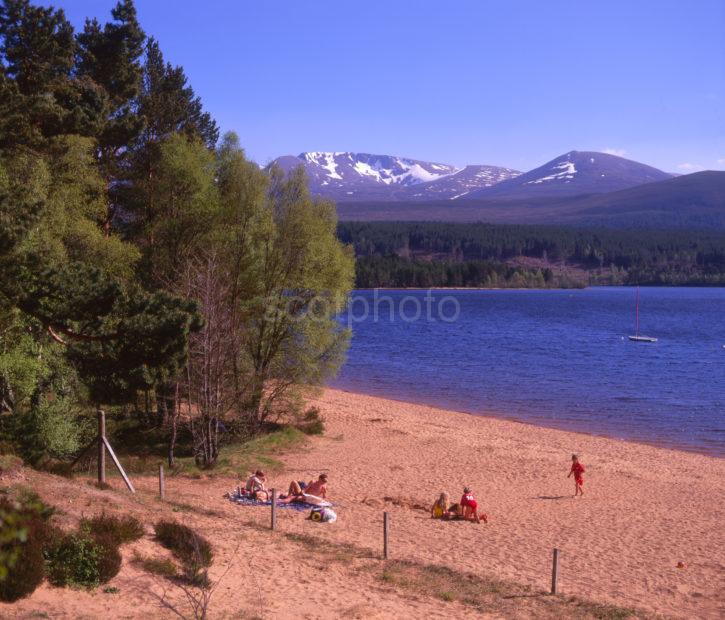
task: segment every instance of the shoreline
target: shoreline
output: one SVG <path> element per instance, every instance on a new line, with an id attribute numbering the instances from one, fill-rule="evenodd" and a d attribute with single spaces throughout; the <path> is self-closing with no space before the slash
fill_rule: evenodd
<path id="1" fill-rule="evenodd" d="M 438 290 L 445 291 L 566 291 L 583 290 L 595 288 L 623 288 L 630 289 L 639 287 L 646 288 L 654 288 L 691 289 L 695 288 L 710 289 L 725 288 L 725 285 L 707 285 L 699 283 L 690 285 L 686 284 L 676 285 L 672 284 L 666 285 L 658 283 L 650 284 L 626 284 L 622 283 L 614 284 L 599 284 L 587 284 L 582 286 L 562 287 L 442 287 L 438 286 L 426 287 L 384 287 L 362 288 L 354 288 L 353 291 L 374 291 L 378 290 L 385 291 L 434 291 Z"/>
<path id="2" fill-rule="evenodd" d="M 358 389 L 350 389 L 332 385 L 323 387 L 325 391 L 329 390 L 342 392 L 357 396 L 362 396 L 386 400 L 405 405 L 420 406 L 452 413 L 457 413 L 474 417 L 498 421 L 504 421 L 540 429 L 544 429 L 583 435 L 588 437 L 597 438 L 637 445 L 646 446 L 678 453 L 692 454 L 721 460 L 725 460 L 725 451 L 721 453 L 704 451 L 693 447 L 660 442 L 625 438 L 573 428 L 566 428 L 565 425 L 559 426 L 535 423 L 503 412 L 487 409 L 482 413 L 471 411 L 461 408 L 451 408 L 433 403 L 408 399 L 382 394 L 371 393 Z"/>
<path id="3" fill-rule="evenodd" d="M 57 522 L 64 530 L 77 527 L 79 519 L 104 512 L 137 517 L 145 526 L 145 536 L 124 548 L 122 570 L 110 583 L 116 592 L 59 589 L 43 583 L 29 598 L 0 605 L 0 617 L 29 618 L 50 611 L 60 617 L 173 617 L 158 604 L 162 596 L 184 607 L 183 593 L 144 569 L 138 558 L 168 560 L 169 554 L 154 538 L 153 524 L 161 519 L 181 521 L 210 540 L 216 556 L 209 576 L 223 581 L 211 604 L 212 617 L 339 618 L 418 618 L 542 617 L 566 619 L 624 617 L 630 608 L 672 619 L 725 618 L 725 595 L 720 584 L 725 573 L 725 461 L 711 457 L 370 396 L 329 388 L 308 399 L 324 419 L 324 435 L 307 436 L 302 445 L 274 454 L 277 464 L 256 459 L 239 466 L 241 480 L 261 465 L 268 471 L 268 487 L 285 490 L 290 480 L 312 480 L 323 471 L 329 475 L 328 494 L 338 518 L 335 523 L 317 524 L 296 510 L 277 510 L 277 531 L 271 532 L 269 507 L 232 504 L 223 496 L 240 483 L 236 475 L 207 473 L 166 477 L 166 500 L 158 499 L 158 478 L 152 474 L 131 474 L 138 494 L 129 494 L 119 477 L 109 476 L 110 490 L 99 490 L 88 476 L 73 480 L 26 468 L 0 472 L 3 484 L 28 486 L 57 509 Z M 445 490 L 456 503 L 464 486 L 471 486 L 480 509 L 488 515 L 488 524 L 430 519 L 429 506 Z M 585 465 L 584 497 L 573 499 L 573 481 L 567 477 L 574 451 Z M 391 578 L 398 567 L 417 566 L 426 590 L 412 589 Z M 559 599 L 549 597 L 552 551 L 559 548 Z M 469 576 L 486 608 L 454 589 Z M 390 561 L 381 558 L 384 512 L 389 516 Z M 588 609 L 575 600 L 589 601 Z M 484 584 L 495 584 L 490 594 Z M 598 605 L 600 613 L 586 612 Z"/>
<path id="4" fill-rule="evenodd" d="M 460 549 L 466 549 L 466 566 L 477 572 L 540 587 L 550 577 L 551 548 L 561 549 L 562 591 L 616 604 L 648 609 L 671 617 L 721 617 L 725 610 L 725 594 L 719 590 L 724 572 L 725 535 L 721 531 L 725 502 L 725 460 L 717 457 L 450 410 L 329 388 L 311 402 L 320 407 L 327 430 L 309 453 L 284 460 L 301 471 L 327 471 L 347 529 L 339 540 L 361 544 L 375 538 L 382 509 L 390 512 L 395 528 L 395 558 L 434 562 L 461 568 Z M 489 520 L 489 525 L 464 527 L 437 522 L 415 506 L 428 507 L 441 491 L 448 491 L 456 502 L 463 486 L 470 486 Z M 573 482 L 567 478 L 571 453 L 578 453 L 586 469 L 583 498 L 573 499 Z"/>

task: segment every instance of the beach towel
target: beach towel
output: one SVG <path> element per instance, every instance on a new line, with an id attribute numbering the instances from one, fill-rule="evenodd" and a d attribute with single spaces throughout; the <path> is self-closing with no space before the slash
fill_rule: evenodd
<path id="1" fill-rule="evenodd" d="M 235 490 L 224 495 L 232 502 L 240 505 L 251 506 L 270 506 L 272 501 L 259 501 L 244 493 L 239 493 L 239 491 L 235 489 Z M 293 502 L 295 503 L 283 504 L 278 503 L 276 507 L 283 509 L 292 509 L 301 512 L 309 510 L 311 508 L 318 508 L 318 506 L 312 504 Z M 331 506 L 333 504 L 326 502 Z"/>

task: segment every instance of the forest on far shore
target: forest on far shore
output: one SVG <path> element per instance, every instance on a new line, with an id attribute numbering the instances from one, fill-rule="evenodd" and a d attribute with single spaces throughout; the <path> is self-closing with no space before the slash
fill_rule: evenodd
<path id="1" fill-rule="evenodd" d="M 356 288 L 392 287 L 475 287 L 536 288 L 581 287 L 591 285 L 725 286 L 725 232 L 701 230 L 641 230 L 585 229 L 551 226 L 472 224 L 436 222 L 359 222 L 347 221 L 338 223 L 338 237 L 343 243 L 353 245 L 356 257 Z"/>

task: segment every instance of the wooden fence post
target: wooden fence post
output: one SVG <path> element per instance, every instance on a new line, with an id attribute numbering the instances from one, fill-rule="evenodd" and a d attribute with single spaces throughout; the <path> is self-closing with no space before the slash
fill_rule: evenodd
<path id="1" fill-rule="evenodd" d="M 159 491 L 160 499 L 163 500 L 165 499 L 165 487 L 164 468 L 163 464 L 159 464 Z"/>
<path id="2" fill-rule="evenodd" d="M 554 547 L 553 552 L 552 569 L 551 590 L 551 594 L 554 595 L 557 593 L 558 565 L 559 555 L 559 550 Z"/>
<path id="3" fill-rule="evenodd" d="M 276 501 L 277 497 L 276 493 L 276 489 L 271 489 L 271 529 L 274 531 L 276 528 Z"/>
<path id="4" fill-rule="evenodd" d="M 98 423 L 98 484 L 103 486 L 106 482 L 105 469 L 105 441 L 104 441 L 106 432 L 105 419 L 105 412 L 99 408 L 97 411 Z"/>
<path id="5" fill-rule="evenodd" d="M 389 514 L 386 510 L 384 513 L 383 525 L 384 525 L 383 555 L 383 556 L 386 561 L 389 557 Z"/>

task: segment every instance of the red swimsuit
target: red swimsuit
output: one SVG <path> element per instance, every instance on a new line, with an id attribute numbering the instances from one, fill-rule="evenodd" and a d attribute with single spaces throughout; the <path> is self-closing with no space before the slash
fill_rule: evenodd
<path id="1" fill-rule="evenodd" d="M 469 506 L 475 512 L 477 509 L 477 503 L 472 493 L 467 493 L 462 496 L 460 503 L 461 507 Z"/>
<path id="2" fill-rule="evenodd" d="M 581 463 L 577 461 L 573 463 L 571 469 L 571 473 L 574 473 L 575 480 L 576 484 L 581 486 L 583 483 L 583 479 L 582 475 L 585 471 L 585 469 Z"/>

